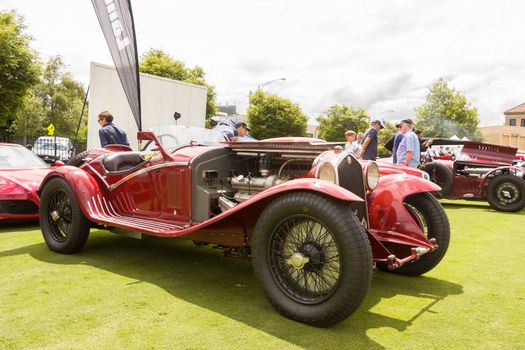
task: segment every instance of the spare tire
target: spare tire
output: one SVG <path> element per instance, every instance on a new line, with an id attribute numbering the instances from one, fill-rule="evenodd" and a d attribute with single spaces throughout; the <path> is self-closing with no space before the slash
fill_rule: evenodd
<path id="1" fill-rule="evenodd" d="M 426 172 L 429 174 L 430 180 L 441 187 L 441 195 L 444 196 L 448 194 L 452 190 L 453 184 L 453 174 L 451 170 L 444 164 L 439 162 L 429 162 L 431 163 L 424 164 L 421 168 L 421 170 Z"/>
<path id="2" fill-rule="evenodd" d="M 67 165 L 78 167 L 84 163 L 84 158 L 92 151 L 90 150 L 86 150 L 76 155 L 70 159 L 67 163 Z"/>

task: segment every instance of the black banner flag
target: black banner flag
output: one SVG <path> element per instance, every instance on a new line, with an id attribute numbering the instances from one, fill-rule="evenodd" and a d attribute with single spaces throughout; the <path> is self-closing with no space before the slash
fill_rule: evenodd
<path id="1" fill-rule="evenodd" d="M 108 45 L 119 77 L 137 125 L 139 131 L 142 131 L 141 118 L 140 85 L 138 65 L 138 58 L 133 17 L 130 0 L 92 0 L 93 5 Z"/>

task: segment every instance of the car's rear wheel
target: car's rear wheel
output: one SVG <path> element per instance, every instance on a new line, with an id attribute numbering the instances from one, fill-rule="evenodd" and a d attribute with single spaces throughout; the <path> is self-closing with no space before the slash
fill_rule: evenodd
<path id="1" fill-rule="evenodd" d="M 85 244 L 89 234 L 90 226 L 90 222 L 83 214 L 78 204 L 72 189 L 66 181 L 57 177 L 50 180 L 45 186 L 42 192 L 40 207 L 40 221 L 42 233 L 45 241 L 49 249 L 60 253 L 69 254 L 77 252 L 82 249 Z"/>
<path id="2" fill-rule="evenodd" d="M 429 193 L 420 193 L 407 197 L 404 201 L 404 206 L 416 223 L 424 233 L 427 239 L 435 238 L 438 246 L 437 250 L 422 255 L 418 260 L 414 260 L 405 264 L 399 268 L 390 271 L 394 273 L 409 276 L 418 276 L 431 270 L 438 265 L 444 256 L 448 248 L 450 239 L 450 228 L 447 216 L 441 204 Z M 385 266 L 377 264 L 379 268 L 384 271 L 389 271 Z"/>
<path id="3" fill-rule="evenodd" d="M 496 177 L 490 182 L 487 188 L 487 199 L 490 205 L 496 210 L 508 212 L 515 212 L 520 210 L 525 207 L 525 180 L 516 176 L 505 174 Z"/>
<path id="4" fill-rule="evenodd" d="M 286 317 L 311 325 L 325 327 L 335 324 L 345 319 L 356 310 L 363 300 L 368 290 L 372 275 L 372 255 L 369 241 L 363 227 L 348 206 L 312 193 L 300 192 L 283 195 L 269 204 L 258 219 L 253 235 L 252 260 L 254 271 L 268 300 L 278 312 Z"/>
<path id="5" fill-rule="evenodd" d="M 428 173 L 431 181 L 441 187 L 440 195 L 445 196 L 452 190 L 454 181 L 452 171 L 444 164 L 437 162 L 432 162 L 424 164 L 420 169 Z"/>

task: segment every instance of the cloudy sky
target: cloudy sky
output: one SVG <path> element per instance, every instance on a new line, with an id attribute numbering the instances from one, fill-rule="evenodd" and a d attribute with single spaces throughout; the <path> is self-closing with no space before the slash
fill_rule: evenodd
<path id="1" fill-rule="evenodd" d="M 481 125 L 502 124 L 504 111 L 525 101 L 525 48 L 523 44 L 525 1 L 431 1 L 427 0 L 383 1 L 291 1 L 283 0 L 189 1 L 132 0 L 139 54 L 151 48 L 161 49 L 190 66 L 200 65 L 207 74 L 206 79 L 216 87 L 219 104 L 235 104 L 242 113 L 246 109 L 248 92 L 256 90 L 258 85 L 283 76 L 287 81 L 278 81 L 265 87 L 266 92 L 276 93 L 297 102 L 312 119 L 337 102 L 365 108 L 374 116 L 388 120 L 394 120 L 412 116 L 415 107 L 422 103 L 429 86 L 441 76 L 453 87 L 463 92 L 480 113 Z M 33 47 L 45 58 L 61 54 L 76 78 L 87 85 L 89 81 L 89 65 L 90 61 L 113 64 L 90 0 L 0 0 L 0 10 L 15 9 L 24 16 L 30 34 L 34 37 Z"/>

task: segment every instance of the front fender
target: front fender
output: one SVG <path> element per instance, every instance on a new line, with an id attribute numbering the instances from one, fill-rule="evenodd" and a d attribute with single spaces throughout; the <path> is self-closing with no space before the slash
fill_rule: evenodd
<path id="1" fill-rule="evenodd" d="M 38 191 L 39 196 L 46 185 L 52 178 L 59 177 L 65 180 L 72 188 L 77 201 L 82 211 L 87 218 L 91 218 L 89 209 L 87 206 L 88 201 L 92 198 L 97 198 L 102 197 L 102 192 L 96 180 L 89 174 L 85 171 L 79 168 L 71 166 L 62 166 L 52 171 L 45 177 Z"/>
<path id="2" fill-rule="evenodd" d="M 380 177 L 379 183 L 375 190 L 369 195 L 367 199 L 369 211 L 369 217 L 371 232 L 377 231 L 385 233 L 391 231 L 393 237 L 399 235 L 406 235 L 419 240 L 423 238 L 427 241 L 422 231 L 405 207 L 404 202 L 405 198 L 416 193 L 433 192 L 437 192 L 441 190 L 439 186 L 429 181 L 413 176 L 402 174 L 394 174 Z"/>

